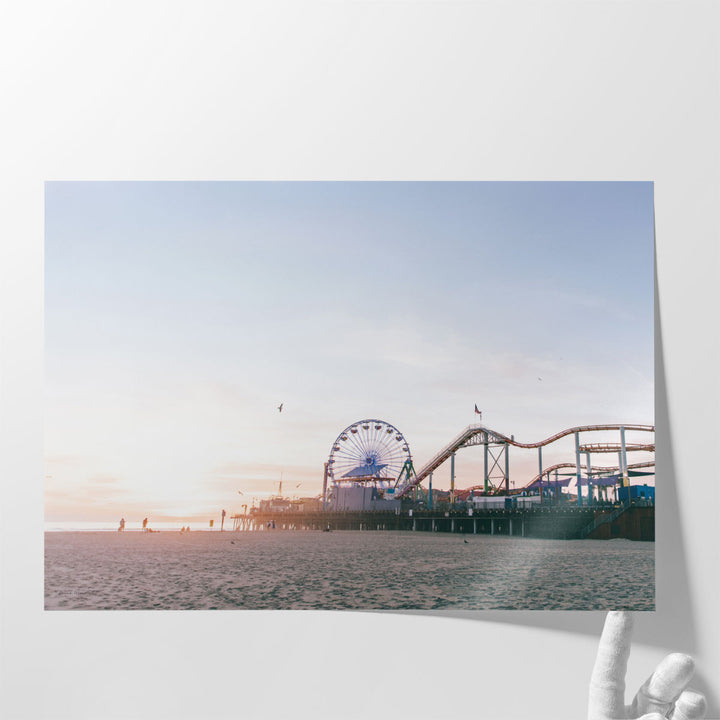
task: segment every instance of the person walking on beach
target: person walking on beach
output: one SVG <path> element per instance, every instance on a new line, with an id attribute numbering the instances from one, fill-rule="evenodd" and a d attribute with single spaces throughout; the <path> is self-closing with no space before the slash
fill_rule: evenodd
<path id="1" fill-rule="evenodd" d="M 121 518 L 119 525 L 118 531 L 124 531 L 125 527 L 125 519 L 123 518 Z"/>
<path id="2" fill-rule="evenodd" d="M 142 525 L 143 531 L 143 532 L 147 532 L 148 517 L 144 518 Z"/>
<path id="3" fill-rule="evenodd" d="M 225 509 L 222 510 L 221 519 L 221 531 L 223 531 L 224 521 L 226 514 L 226 513 Z"/>

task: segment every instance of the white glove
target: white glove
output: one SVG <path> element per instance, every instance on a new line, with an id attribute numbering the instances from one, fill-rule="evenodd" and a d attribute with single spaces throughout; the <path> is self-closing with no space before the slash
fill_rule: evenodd
<path id="1" fill-rule="evenodd" d="M 698 720 L 705 717 L 706 705 L 704 695 L 686 688 L 694 670 L 694 662 L 690 656 L 678 653 L 671 654 L 662 660 L 655 671 L 641 687 L 630 706 L 624 705 L 625 679 L 632 638 L 633 620 L 630 612 L 609 612 L 602 633 L 590 684 L 588 715 L 589 720 L 684 720 Z"/>

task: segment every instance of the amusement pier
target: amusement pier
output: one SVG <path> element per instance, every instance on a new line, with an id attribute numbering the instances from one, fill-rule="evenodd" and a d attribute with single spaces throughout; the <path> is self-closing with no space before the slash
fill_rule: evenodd
<path id="1" fill-rule="evenodd" d="M 638 480 L 644 476 L 654 475 L 654 426 L 630 424 L 585 425 L 566 429 L 538 442 L 523 443 L 480 424 L 469 425 L 416 471 L 407 441 L 397 428 L 383 420 L 365 419 L 348 426 L 337 436 L 324 467 L 322 495 L 293 501 L 279 496 L 262 501 L 259 507 L 231 517 L 234 531 L 287 530 L 339 531 L 344 530 L 436 532 L 556 539 L 625 539 L 653 541 L 655 487 Z M 460 449 L 477 447 L 483 458 L 482 483 L 456 490 L 455 458 Z M 537 451 L 538 472 L 519 487 L 510 487 L 510 451 L 512 447 Z M 568 461 L 544 466 L 542 449 L 570 436 L 574 439 L 574 452 Z M 444 491 L 433 488 L 433 473 L 449 462 L 450 488 Z M 651 458 L 629 464 L 628 454 L 638 453 Z M 594 442 L 600 435 L 606 441 Z M 591 435 L 593 442 L 583 441 Z"/>

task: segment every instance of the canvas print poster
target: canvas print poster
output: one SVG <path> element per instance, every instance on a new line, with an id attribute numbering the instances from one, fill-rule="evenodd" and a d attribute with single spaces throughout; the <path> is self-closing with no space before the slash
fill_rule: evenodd
<path id="1" fill-rule="evenodd" d="M 644 182 L 54 182 L 46 184 L 45 301 L 45 606 L 47 610 L 191 609 L 653 610 L 655 474 L 653 342 L 653 185 Z"/>

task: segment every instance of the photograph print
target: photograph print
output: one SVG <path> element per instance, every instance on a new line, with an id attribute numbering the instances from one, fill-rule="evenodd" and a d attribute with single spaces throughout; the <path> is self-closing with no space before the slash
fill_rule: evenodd
<path id="1" fill-rule="evenodd" d="M 654 247 L 652 182 L 60 182 L 45 185 L 45 610 L 655 610 Z"/>

